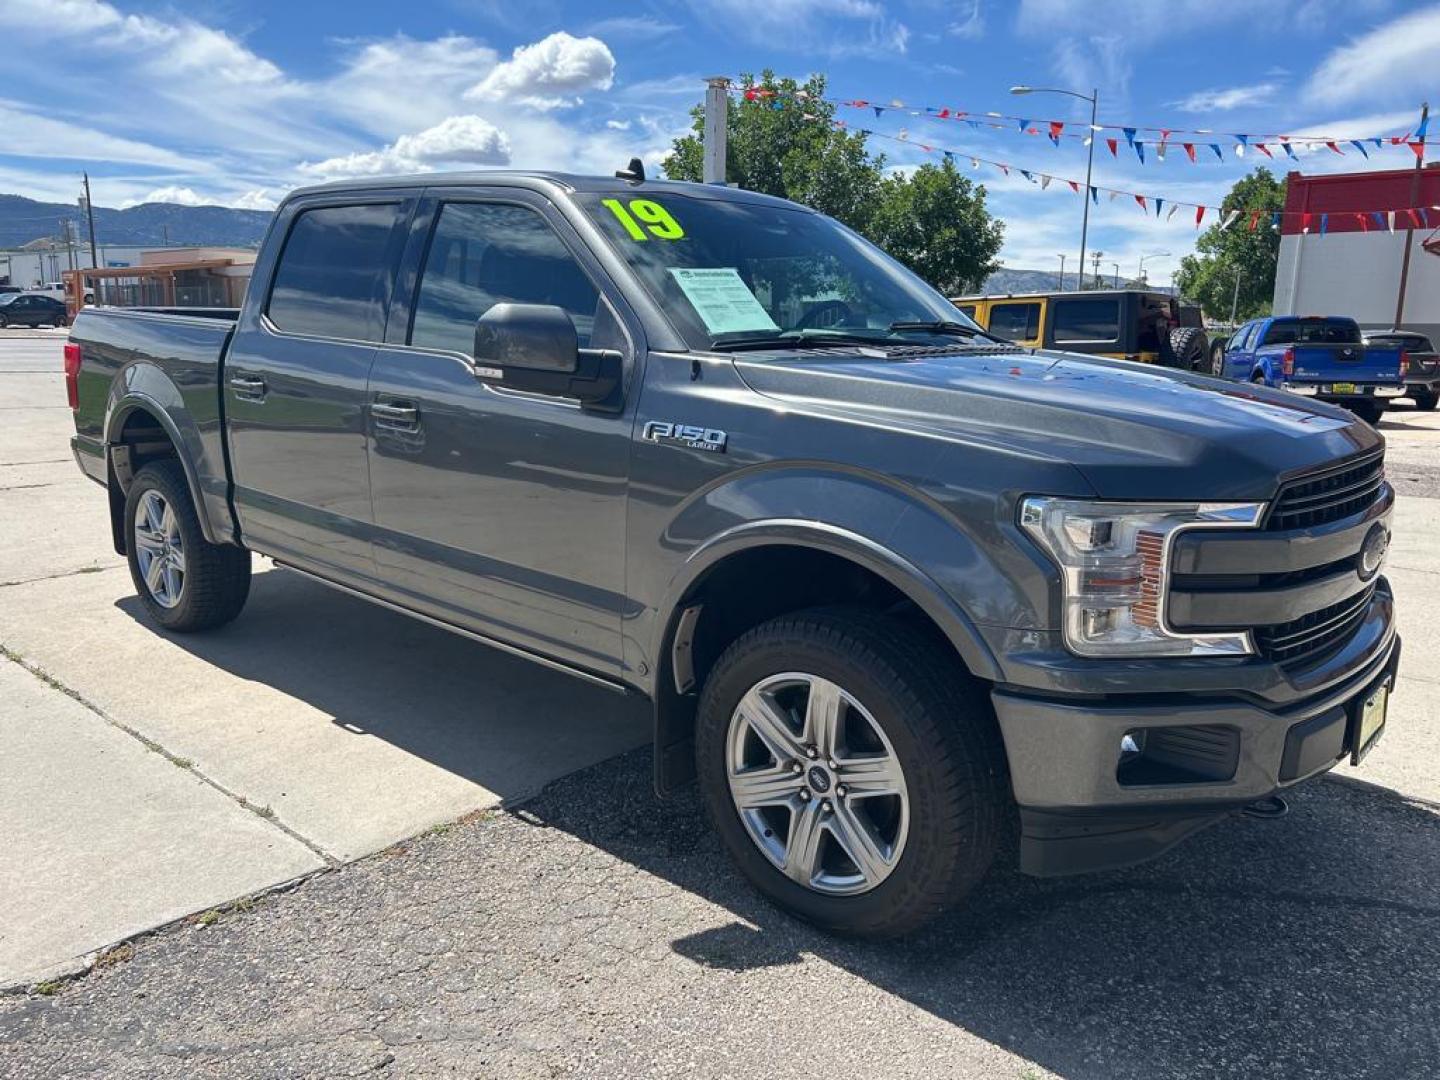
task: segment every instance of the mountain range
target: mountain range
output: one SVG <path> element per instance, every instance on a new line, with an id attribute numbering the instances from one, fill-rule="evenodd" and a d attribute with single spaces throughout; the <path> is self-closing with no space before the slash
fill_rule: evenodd
<path id="1" fill-rule="evenodd" d="M 147 203 L 123 209 L 94 206 L 96 243 L 129 246 L 218 246 L 249 247 L 258 245 L 271 217 L 269 211 L 245 210 L 216 206 L 192 206 L 169 203 Z M 75 237 L 83 243 L 88 239 L 86 217 L 77 205 L 36 201 L 19 195 L 0 195 L 0 249 L 14 249 L 36 239 L 61 236 L 61 219 L 71 221 Z"/>

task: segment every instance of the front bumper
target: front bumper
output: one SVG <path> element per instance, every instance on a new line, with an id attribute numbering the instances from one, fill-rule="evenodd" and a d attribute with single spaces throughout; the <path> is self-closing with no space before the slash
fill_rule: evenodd
<path id="1" fill-rule="evenodd" d="M 1191 695 L 1154 695 L 1151 700 L 1057 699 L 1036 697 L 997 688 L 992 697 L 1009 758 L 1012 782 L 1022 821 L 1021 870 L 1044 877 L 1129 865 L 1158 855 L 1184 837 L 1253 802 L 1331 769 L 1351 752 L 1351 705 L 1396 673 L 1401 645 L 1387 616 L 1384 634 L 1363 665 L 1341 683 L 1285 708 L 1242 698 L 1206 699 Z M 1163 731 L 1170 744 L 1200 764 L 1198 770 L 1126 774 L 1120 767 L 1125 737 L 1145 739 Z"/>

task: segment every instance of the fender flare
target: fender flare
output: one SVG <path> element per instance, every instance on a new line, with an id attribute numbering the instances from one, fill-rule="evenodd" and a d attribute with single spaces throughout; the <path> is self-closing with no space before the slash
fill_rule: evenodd
<path id="1" fill-rule="evenodd" d="M 743 523 L 719 533 L 695 548 L 672 580 L 662 609 L 667 613 L 652 654 L 658 664 L 652 697 L 654 708 L 654 782 L 658 795 L 668 796 L 694 776 L 693 733 L 696 698 L 676 686 L 673 652 L 677 630 L 685 613 L 684 598 L 717 564 L 743 551 L 772 546 L 807 547 L 843 558 L 877 574 L 918 606 L 939 627 L 974 676 L 994 681 L 1002 677 L 996 658 L 965 610 L 920 568 L 876 540 L 839 526 L 808 519 L 770 518 Z"/>
<path id="2" fill-rule="evenodd" d="M 233 538 L 218 534 L 210 517 L 196 470 L 179 427 L 167 409 L 153 396 L 132 388 L 111 403 L 105 429 L 105 449 L 108 475 L 115 478 L 115 468 L 112 456 L 125 422 L 137 411 L 145 412 L 163 429 L 174 447 L 186 479 L 187 486 L 205 539 L 211 544 L 230 543 Z"/>

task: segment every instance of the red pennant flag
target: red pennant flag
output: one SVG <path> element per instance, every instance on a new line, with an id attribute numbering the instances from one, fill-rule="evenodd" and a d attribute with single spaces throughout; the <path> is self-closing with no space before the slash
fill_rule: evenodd
<path id="1" fill-rule="evenodd" d="M 1268 157 L 1273 159 L 1273 155 L 1266 145 L 1263 142 L 1254 144 L 1257 149 Z"/>
<path id="2" fill-rule="evenodd" d="M 1308 212 L 1302 214 L 1302 233 L 1309 233 L 1312 214 Z"/>
<path id="3" fill-rule="evenodd" d="M 1169 137 L 1172 133 L 1172 129 L 1161 129 L 1161 142 L 1168 141 Z"/>
<path id="4" fill-rule="evenodd" d="M 1107 138 L 1105 141 L 1109 149 L 1113 156 L 1117 156 L 1117 148 L 1118 140 L 1114 138 Z"/>
<path id="5" fill-rule="evenodd" d="M 1367 215 L 1362 213 L 1356 213 L 1354 216 L 1361 227 L 1363 232 L 1368 232 L 1370 225 L 1369 219 Z"/>
<path id="6" fill-rule="evenodd" d="M 950 111 L 948 107 L 942 107 L 938 115 L 942 120 L 950 117 Z"/>
<path id="7" fill-rule="evenodd" d="M 1196 162 L 1196 152 L 1194 144 L 1186 142 L 1182 144 L 1184 150 L 1192 163 Z"/>
<path id="8" fill-rule="evenodd" d="M 1411 220 L 1412 226 L 1416 228 L 1422 227 L 1420 217 L 1416 209 L 1412 208 L 1406 211 Z"/>
<path id="9" fill-rule="evenodd" d="M 1197 205 L 1195 217 L 1195 222 L 1198 229 L 1205 213 L 1206 207 Z"/>
<path id="10" fill-rule="evenodd" d="M 1344 152 L 1340 149 L 1334 141 L 1326 141 L 1325 145 L 1334 152 L 1343 156 Z"/>
<path id="11" fill-rule="evenodd" d="M 1423 160 L 1425 148 L 1424 141 L 1413 141 L 1408 143 L 1409 146 L 1412 150 L 1417 158 Z"/>
<path id="12" fill-rule="evenodd" d="M 753 88 L 747 88 L 743 95 L 745 100 L 750 101 L 756 100 L 758 95 L 757 90 Z"/>
<path id="13" fill-rule="evenodd" d="M 1060 121 L 1049 121 L 1049 135 L 1052 140 L 1058 140 L 1063 131 L 1064 123 Z"/>
<path id="14" fill-rule="evenodd" d="M 1248 225 L 1248 231 L 1254 232 L 1261 215 L 1262 211 L 1258 210 L 1253 210 L 1251 213 Z"/>
<path id="15" fill-rule="evenodd" d="M 1144 210 L 1148 210 L 1145 196 L 1139 195 L 1134 195 L 1134 198 L 1139 206 Z"/>
<path id="16" fill-rule="evenodd" d="M 1073 180 L 1066 181 L 1074 193 L 1079 193 L 1079 187 L 1078 182 Z"/>

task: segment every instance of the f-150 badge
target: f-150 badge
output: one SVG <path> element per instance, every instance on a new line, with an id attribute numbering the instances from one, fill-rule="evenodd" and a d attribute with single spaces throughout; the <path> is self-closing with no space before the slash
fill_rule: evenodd
<path id="1" fill-rule="evenodd" d="M 650 421 L 645 424 L 642 434 L 644 439 L 659 443 L 672 443 L 699 450 L 714 453 L 724 453 L 729 438 L 725 431 L 717 429 L 708 429 L 697 426 L 660 421 Z"/>

